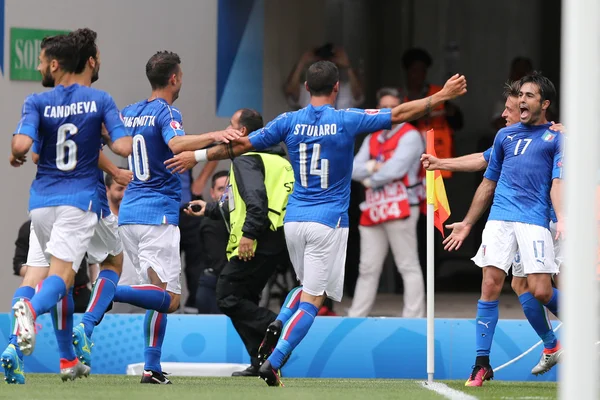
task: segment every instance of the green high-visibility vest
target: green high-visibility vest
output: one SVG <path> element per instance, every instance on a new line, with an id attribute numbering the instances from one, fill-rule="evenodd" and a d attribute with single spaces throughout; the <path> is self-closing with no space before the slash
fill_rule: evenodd
<path id="1" fill-rule="evenodd" d="M 248 152 L 243 155 L 256 155 L 260 156 L 263 162 L 265 175 L 264 182 L 268 200 L 268 216 L 270 223 L 269 229 L 275 231 L 283 225 L 288 198 L 293 189 L 294 181 L 294 174 L 291 164 L 283 157 L 279 155 L 255 152 Z M 228 260 L 238 255 L 238 249 L 240 240 L 243 234 L 242 230 L 246 216 L 246 205 L 239 193 L 235 178 L 234 170 L 232 165 L 229 175 L 229 185 L 228 190 L 230 219 L 230 235 L 227 250 L 226 249 Z M 255 241 L 254 248 L 256 252 L 257 241 Z"/>

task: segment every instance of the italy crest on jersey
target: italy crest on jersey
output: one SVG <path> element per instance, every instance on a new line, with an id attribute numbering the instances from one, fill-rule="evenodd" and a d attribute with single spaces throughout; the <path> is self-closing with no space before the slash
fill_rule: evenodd
<path id="1" fill-rule="evenodd" d="M 556 136 L 557 135 L 553 133 L 548 130 L 546 131 L 545 131 L 542 137 L 543 140 L 548 142 L 553 141 Z"/>

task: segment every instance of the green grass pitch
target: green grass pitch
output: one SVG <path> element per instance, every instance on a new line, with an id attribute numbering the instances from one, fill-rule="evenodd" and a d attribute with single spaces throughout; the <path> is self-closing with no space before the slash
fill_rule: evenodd
<path id="1" fill-rule="evenodd" d="M 171 377 L 173 385 L 140 385 L 139 377 L 120 375 L 96 375 L 70 382 L 63 383 L 57 374 L 28 374 L 26 385 L 3 385 L 0 389 L 0 399 L 65 400 L 69 399 L 152 400 L 218 399 L 229 400 L 266 400 L 270 399 L 293 400 L 325 399 L 330 400 L 354 400 L 405 399 L 410 400 L 433 399 L 444 399 L 444 397 L 422 387 L 419 381 L 409 380 L 333 379 L 301 379 L 283 378 L 286 388 L 270 388 L 257 378 L 209 378 Z M 555 383 L 541 382 L 488 382 L 481 388 L 466 388 L 463 381 L 443 381 L 450 387 L 482 400 L 493 399 L 557 399 L 557 387 Z"/>

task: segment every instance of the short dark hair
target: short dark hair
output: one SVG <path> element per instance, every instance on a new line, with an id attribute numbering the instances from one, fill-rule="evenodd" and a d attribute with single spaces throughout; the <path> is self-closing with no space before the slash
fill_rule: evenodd
<path id="1" fill-rule="evenodd" d="M 240 110 L 241 112 L 239 118 L 239 123 L 242 127 L 246 127 L 248 131 L 248 134 L 260 129 L 264 127 L 263 119 L 260 113 L 252 109 L 244 108 Z"/>
<path id="2" fill-rule="evenodd" d="M 526 83 L 530 83 L 534 84 L 538 87 L 540 94 L 541 98 L 541 102 L 548 100 L 550 101 L 550 105 L 554 103 L 557 96 L 557 93 L 554 84 L 546 77 L 542 73 L 537 71 L 533 71 L 532 73 L 522 78 L 519 82 L 519 86 L 522 87 Z"/>
<path id="3" fill-rule="evenodd" d="M 214 188 L 217 180 L 223 177 L 228 177 L 230 172 L 223 170 L 215 173 L 212 177 L 212 181 L 211 188 Z"/>
<path id="4" fill-rule="evenodd" d="M 104 180 L 105 186 L 109 188 L 113 185 L 114 181 L 114 180 L 113 176 L 109 174 L 105 174 Z M 126 170 L 129 168 L 119 167 L 119 169 Z"/>
<path id="5" fill-rule="evenodd" d="M 159 51 L 152 56 L 148 61 L 146 65 L 146 74 L 153 90 L 166 87 L 171 76 L 177 72 L 182 60 L 180 58 L 176 53 L 168 51 Z"/>
<path id="6" fill-rule="evenodd" d="M 504 90 L 503 94 L 505 99 L 509 98 L 510 97 L 519 97 L 520 87 L 520 82 L 518 81 L 507 81 L 504 85 Z"/>
<path id="7" fill-rule="evenodd" d="M 41 44 L 41 48 L 45 53 L 45 57 L 51 60 L 57 60 L 62 70 L 71 73 L 75 73 L 80 59 L 76 40 L 72 35 L 62 34 L 43 38 Z"/>
<path id="8" fill-rule="evenodd" d="M 311 96 L 327 96 L 331 94 L 335 85 L 339 80 L 339 72 L 337 66 L 333 63 L 329 61 L 317 61 L 308 68 L 306 75 L 306 82 Z"/>
<path id="9" fill-rule="evenodd" d="M 96 32 L 88 28 L 83 28 L 72 32 L 69 34 L 74 36 L 78 44 L 78 50 L 80 59 L 75 72 L 78 74 L 82 73 L 90 57 L 96 59 L 98 48 L 96 42 L 97 36 Z"/>
<path id="10" fill-rule="evenodd" d="M 389 87 L 384 87 L 379 89 L 376 93 L 376 101 L 378 105 L 379 103 L 383 97 L 387 96 L 391 96 L 401 100 L 401 96 L 399 90 L 395 88 Z"/>
<path id="11" fill-rule="evenodd" d="M 428 69 L 432 64 L 432 58 L 426 50 L 419 48 L 411 48 L 404 52 L 402 59 L 402 63 L 405 69 L 407 69 L 415 62 L 421 61 L 425 64 Z"/>

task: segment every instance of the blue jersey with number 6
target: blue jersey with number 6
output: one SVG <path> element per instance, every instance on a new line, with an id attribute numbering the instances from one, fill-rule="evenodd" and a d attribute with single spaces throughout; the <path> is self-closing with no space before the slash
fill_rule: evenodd
<path id="1" fill-rule="evenodd" d="M 65 87 L 60 85 L 47 92 L 29 95 L 24 102 L 21 119 L 14 134 L 22 134 L 31 137 L 35 144 L 35 150 L 39 155 L 36 178 L 31 185 L 29 209 L 58 206 L 72 206 L 88 211 L 94 211 L 98 206 L 97 188 L 98 176 L 98 159 L 101 142 L 102 123 L 104 123 L 113 141 L 128 135 L 112 97 L 107 92 L 76 84 Z"/>
<path id="2" fill-rule="evenodd" d="M 534 126 L 518 123 L 501 129 L 497 134 L 494 141 L 488 167 L 483 177 L 498 182 L 488 220 L 511 221 L 537 225 L 548 228 L 551 216 L 551 207 L 550 190 L 553 179 L 562 179 L 562 148 L 563 134 L 549 130 L 550 124 Z"/>
<path id="3" fill-rule="evenodd" d="M 350 185 L 353 165 L 355 137 L 362 133 L 368 133 L 391 128 L 391 109 L 373 110 L 349 109 L 339 111 L 328 105 L 316 107 L 310 105 L 298 111 L 282 114 L 261 129 L 252 133 L 249 137 L 252 146 L 259 151 L 281 142 L 285 142 L 294 171 L 295 179 L 294 189 L 288 200 L 285 222 L 316 222 L 332 227 L 348 227 L 348 209 L 350 194 Z"/>
<path id="4" fill-rule="evenodd" d="M 129 158 L 129 167 L 133 174 L 133 180 L 127 187 L 119 210 L 119 225 L 137 224 L 142 225 L 160 225 L 165 224 L 178 225 L 181 194 L 181 185 L 180 178 L 165 167 L 164 162 L 174 156 L 168 145 L 169 141 L 176 136 L 184 135 L 180 111 L 160 98 L 149 101 L 145 100 L 125 107 L 122 111 L 125 126 L 130 130 L 133 137 L 133 150 Z"/>

